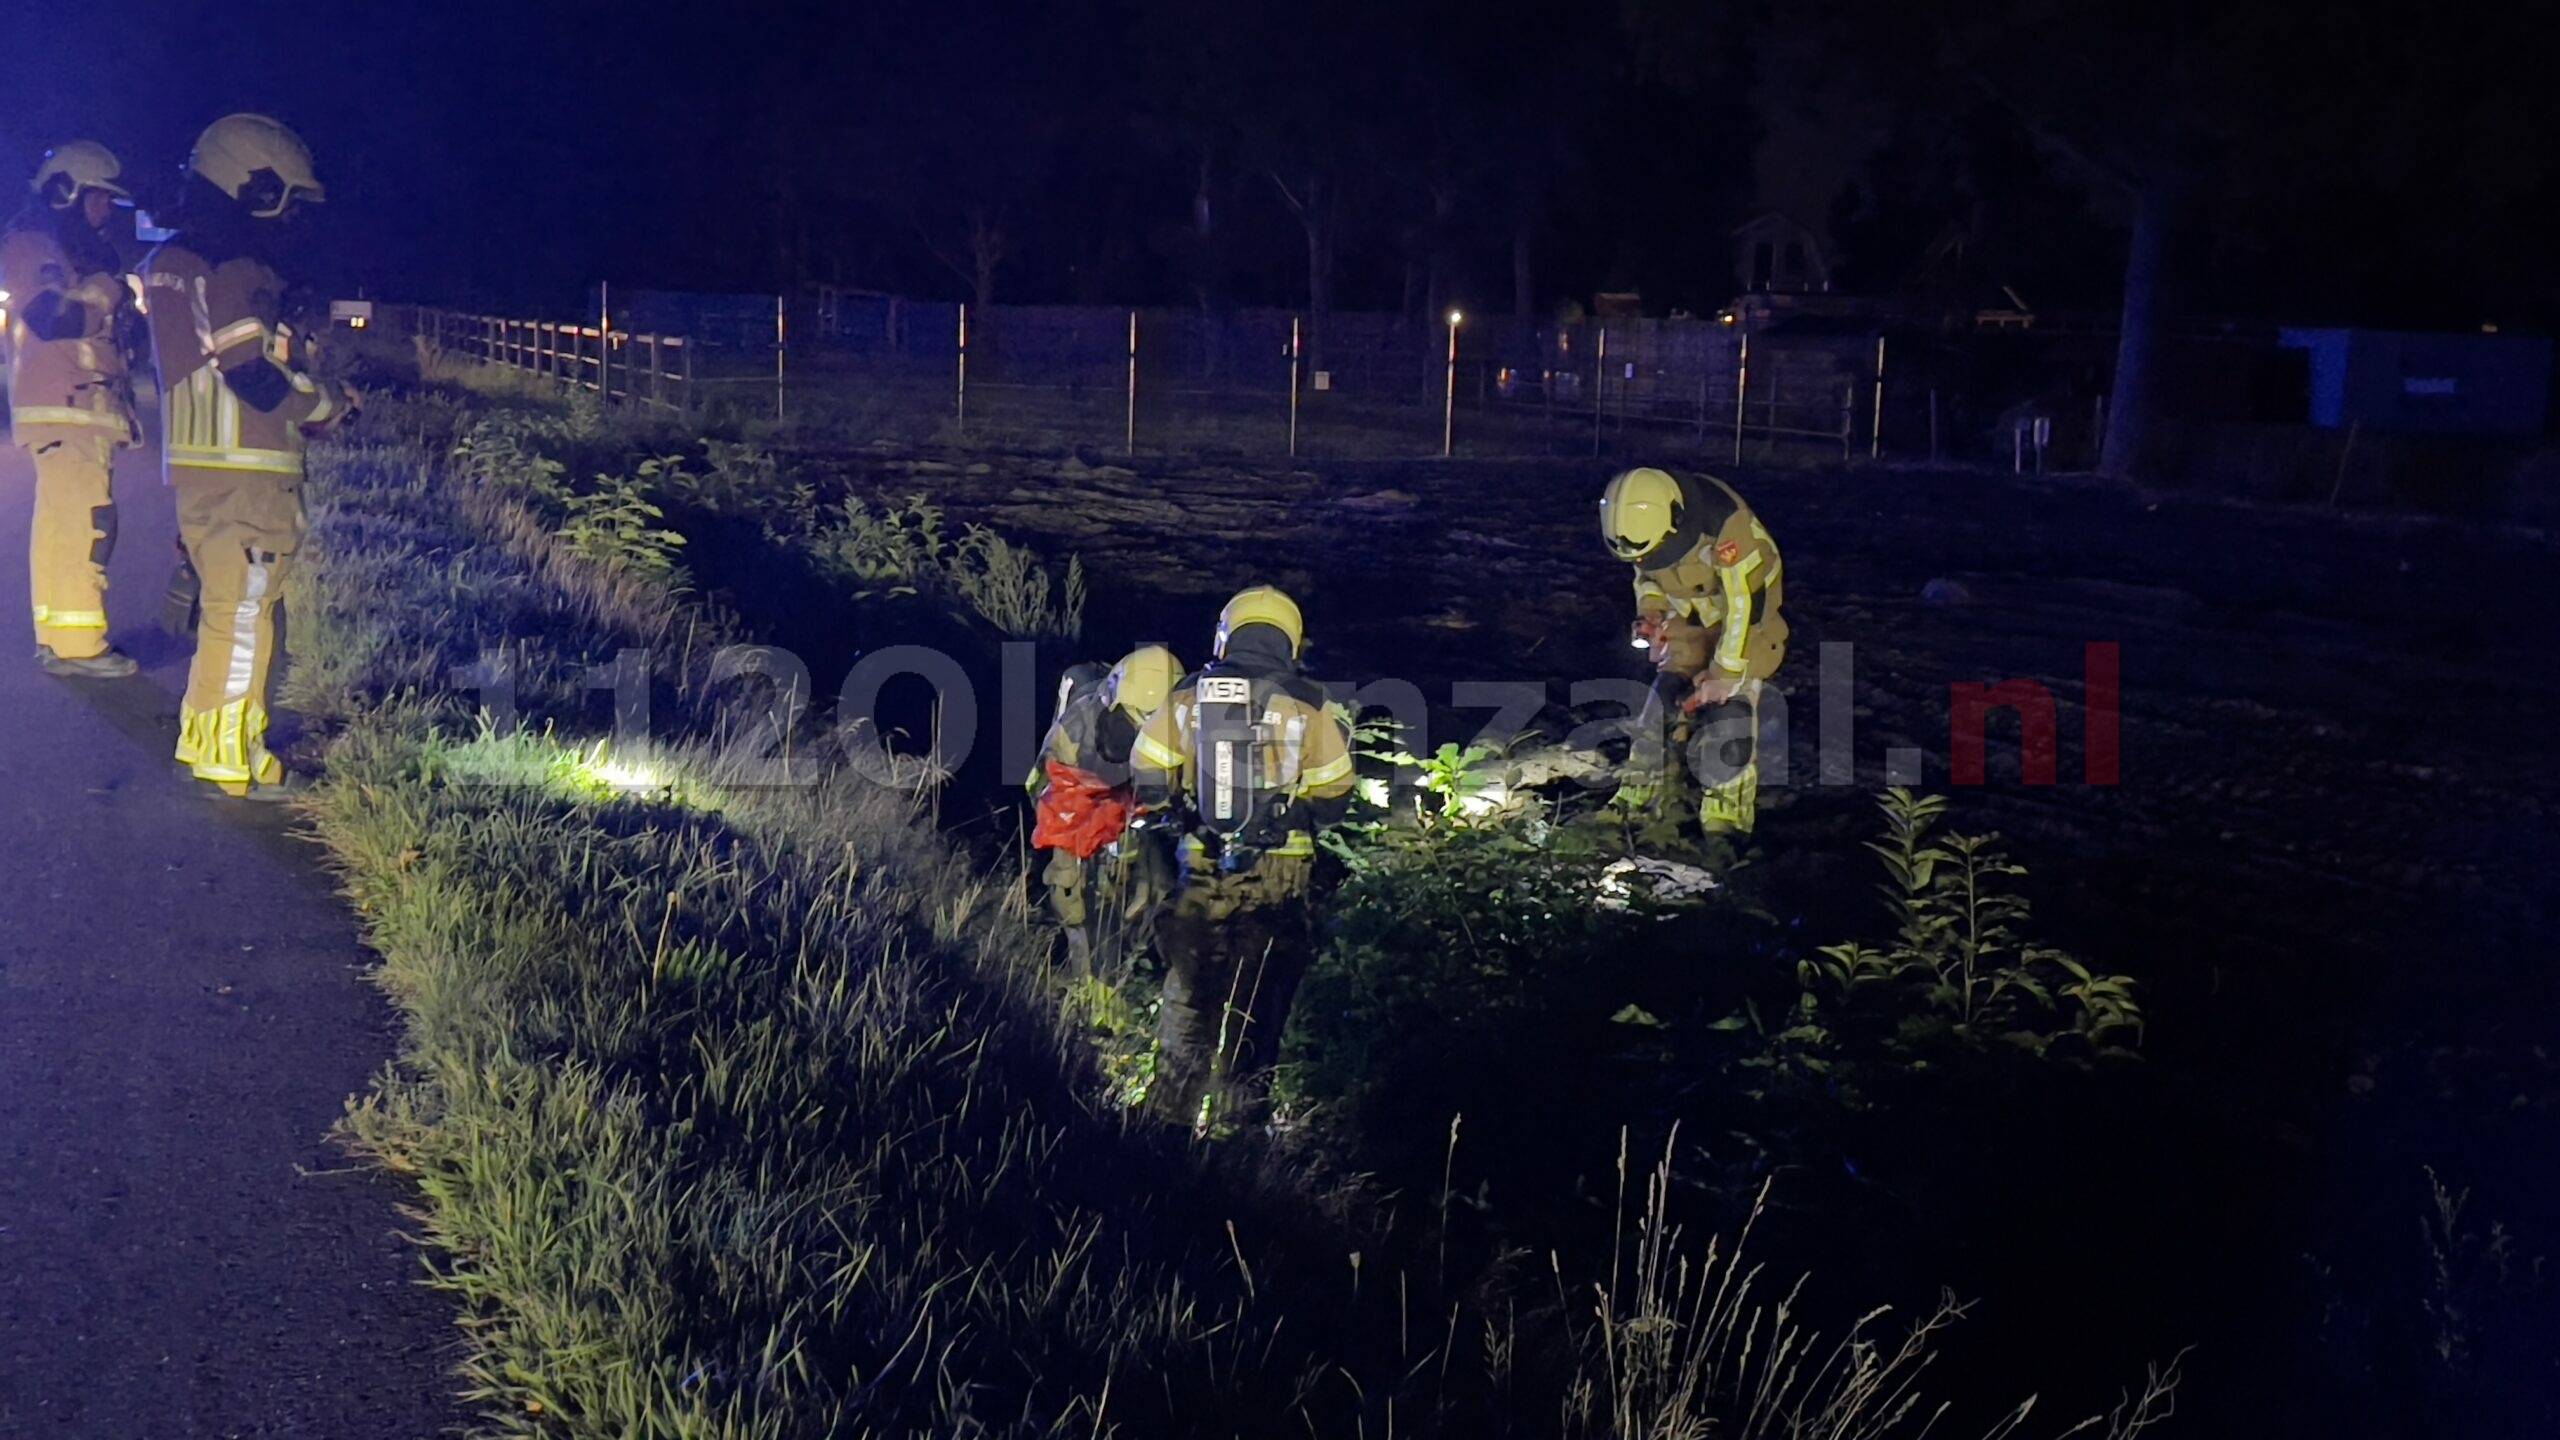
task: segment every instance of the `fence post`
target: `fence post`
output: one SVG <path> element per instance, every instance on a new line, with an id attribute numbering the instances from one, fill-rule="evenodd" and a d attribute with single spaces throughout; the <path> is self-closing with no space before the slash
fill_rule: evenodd
<path id="1" fill-rule="evenodd" d="M 1750 336 L 1746 334 L 1741 337 L 1737 350 L 1735 410 L 1733 440 L 1733 463 L 1738 466 L 1742 463 L 1745 438 L 1745 412 L 1750 364 Z"/>
<path id="2" fill-rule="evenodd" d="M 1454 405 L 1459 336 L 1462 314 L 1453 308 L 1447 315 L 1448 345 L 1444 405 L 1444 430 L 1443 459 L 1453 456 L 1454 427 Z"/>
<path id="3" fill-rule="evenodd" d="M 649 404 L 654 408 L 664 408 L 662 352 L 657 336 L 653 334 L 648 337 L 649 371 Z"/>
<path id="4" fill-rule="evenodd" d="M 1298 440 L 1302 351 L 1302 317 L 1293 316 L 1289 352 L 1288 441 L 1288 455 L 1294 459 L 1298 452 Z"/>
<path id="5" fill-rule="evenodd" d="M 1886 361 L 1886 337 L 1879 335 L 1877 346 L 1871 426 L 1871 438 L 1870 459 L 1881 458 L 1881 431 L 1885 393 Z"/>
<path id="6" fill-rule="evenodd" d="M 1853 446 L 1856 385 L 1854 379 L 1844 380 L 1842 408 L 1840 414 L 1840 438 L 1844 463 L 1850 459 Z"/>
<path id="7" fill-rule="evenodd" d="M 1129 314 L 1125 438 L 1125 453 L 1135 455 L 1135 421 L 1138 375 L 1138 353 L 1139 319 L 1138 312 L 1133 309 Z"/>
<path id="8" fill-rule="evenodd" d="M 778 425 L 785 422 L 786 364 L 787 340 L 786 317 L 786 297 L 778 293 L 775 299 L 775 417 Z"/>
<path id="9" fill-rule="evenodd" d="M 689 341 L 681 346 L 683 365 L 683 379 L 685 383 L 684 397 L 685 407 L 689 410 L 696 404 L 698 393 L 696 384 L 693 358 L 694 348 Z"/>
<path id="10" fill-rule="evenodd" d="M 969 329 L 967 303 L 959 305 L 958 328 L 957 394 L 957 432 L 965 437 L 967 411 L 967 370 Z"/>
<path id="11" fill-rule="evenodd" d="M 598 385 L 600 399 L 609 404 L 613 398 L 610 386 L 613 333 L 608 326 L 599 326 L 599 362 Z"/>

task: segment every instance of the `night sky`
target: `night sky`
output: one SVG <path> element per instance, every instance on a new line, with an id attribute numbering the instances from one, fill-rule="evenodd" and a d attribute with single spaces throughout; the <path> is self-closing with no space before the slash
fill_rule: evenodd
<path id="1" fill-rule="evenodd" d="M 29 170 L 47 143 L 87 135 L 116 148 L 145 192 L 169 188 L 193 132 L 231 108 L 276 113 L 309 139 L 334 197 L 309 236 L 315 277 L 382 296 L 566 309 L 589 282 L 760 291 L 811 279 L 965 299 L 975 227 L 1000 227 L 999 299 L 1109 303 L 1304 304 L 1307 240 L 1287 202 L 1321 174 L 1334 210 L 1339 306 L 1417 309 L 1435 298 L 1512 309 L 1515 237 L 1527 236 L 1537 308 L 1604 289 L 1639 289 L 1652 309 L 1713 306 L 1732 288 L 1725 235 L 1760 205 L 1778 205 L 1830 229 L 1860 287 L 1899 285 L 1931 241 L 1960 229 L 1977 286 L 2012 283 L 2040 307 L 2105 309 L 2112 301 L 2127 215 L 2115 172 L 2173 156 L 2187 178 L 2179 308 L 2200 313 L 2381 323 L 2550 325 L 2560 314 L 2550 250 L 2559 105 L 2530 7 L 2153 5 L 2133 24 L 2093 0 L 1953 0 L 1926 10 L 1865 0 L 1370 5 L 1324 0 L 1269 7 L 1192 0 L 854 5 L 471 0 L 322 7 L 235 2 L 59 6 L 1 43 L 0 161 Z"/>

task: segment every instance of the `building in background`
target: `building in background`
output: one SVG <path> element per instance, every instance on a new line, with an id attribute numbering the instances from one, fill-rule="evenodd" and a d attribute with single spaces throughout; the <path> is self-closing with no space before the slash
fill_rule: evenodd
<path id="1" fill-rule="evenodd" d="M 2319 428 L 2482 438 L 2537 438 L 2546 430 L 2552 379 L 2552 345 L 2548 339 L 2487 333 L 2419 333 L 2376 330 L 2289 328 L 2280 333 L 2281 346 L 2307 354 L 2309 375 L 2308 422 Z"/>

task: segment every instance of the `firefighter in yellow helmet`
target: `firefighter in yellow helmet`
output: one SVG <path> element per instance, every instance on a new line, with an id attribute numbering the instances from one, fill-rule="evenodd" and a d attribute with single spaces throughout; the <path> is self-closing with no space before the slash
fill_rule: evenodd
<path id="1" fill-rule="evenodd" d="M 269 117 L 236 113 L 204 130 L 191 155 L 175 236 L 151 254 L 143 271 L 163 408 L 164 456 L 187 555 L 202 584 L 197 646 L 182 706 L 177 758 L 229 796 L 254 799 L 282 798 L 287 776 L 264 742 L 277 649 L 279 595 L 307 527 L 302 499 L 306 444 L 353 414 L 357 396 L 345 386 L 324 386 L 306 372 L 296 338 L 279 313 L 286 283 L 275 267 L 287 252 L 288 221 L 298 208 L 325 198 L 308 149 L 295 133 Z"/>
<path id="2" fill-rule="evenodd" d="M 1183 673 L 1180 663 L 1164 645 L 1144 645 L 1132 651 L 1112 667 L 1076 666 L 1061 681 L 1059 706 L 1027 785 L 1035 805 L 1034 847 L 1050 852 L 1043 874 L 1053 912 L 1067 933 L 1071 962 L 1079 974 L 1092 972 L 1095 948 L 1087 899 L 1100 870 L 1113 914 L 1122 924 L 1148 916 L 1171 889 L 1171 856 L 1145 830 L 1131 832 L 1131 753 L 1143 725 L 1162 707 Z"/>
<path id="3" fill-rule="evenodd" d="M 1633 566 L 1637 615 L 1633 643 L 1647 650 L 1657 673 L 1650 699 L 1632 726 L 1633 747 L 1618 798 L 1630 806 L 1650 805 L 1671 775 L 1669 749 L 1699 747 L 1690 757 L 1703 789 L 1699 819 L 1708 832 L 1748 832 L 1754 827 L 1758 782 L 1758 706 L 1766 683 L 1784 661 L 1788 630 L 1782 614 L 1783 580 L 1781 554 L 1766 528 L 1739 495 L 1719 478 L 1646 467 L 1628 470 L 1609 481 L 1601 501 L 1601 530 L 1612 553 Z"/>
<path id="4" fill-rule="evenodd" d="M 1185 830 L 1180 887 L 1156 931 L 1165 966 L 1153 1103 L 1169 1116 L 1195 1124 L 1207 1118 L 1212 1095 L 1271 1064 L 1314 946 L 1309 901 L 1314 879 L 1317 833 L 1342 819 L 1355 783 L 1349 726 L 1300 666 L 1305 631 L 1298 605 L 1277 588 L 1257 587 L 1235 594 L 1220 615 L 1213 662 L 1180 684 L 1138 737 L 1133 759 L 1140 804 L 1174 810 Z"/>
<path id="5" fill-rule="evenodd" d="M 138 439 L 118 321 L 130 298 L 123 259 L 106 233 L 117 201 L 128 199 L 117 157 L 96 142 L 73 141 L 48 152 L 34 179 L 29 203 L 0 236 L 0 287 L 6 294 L 12 438 L 31 452 L 37 478 L 29 563 L 37 661 L 54 675 L 110 679 L 135 673 L 135 662 L 108 646 L 105 569 L 117 535 L 110 477 L 116 452 Z"/>

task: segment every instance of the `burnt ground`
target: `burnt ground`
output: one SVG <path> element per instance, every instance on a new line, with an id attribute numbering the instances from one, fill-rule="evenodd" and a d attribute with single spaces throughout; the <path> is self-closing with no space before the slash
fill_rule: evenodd
<path id="1" fill-rule="evenodd" d="M 2467 1433 L 2496 1433 L 2553 1384 L 2549 1307 L 2523 1263 L 2560 1245 L 2559 1010 L 2542 956 L 2551 916 L 2560 641 L 2540 620 L 2560 610 L 2560 570 L 2547 537 L 2446 522 L 2257 508 L 2076 483 L 1902 469 L 1724 471 L 1763 513 L 1787 557 L 1794 791 L 1769 803 L 1757 848 L 1781 904 L 1812 938 L 1876 937 L 1862 853 L 1889 747 L 1925 750 L 1925 784 L 1947 785 L 1951 684 L 2030 678 L 2060 700 L 2060 785 L 2023 784 L 2014 720 L 1992 722 L 1989 784 L 1956 790 L 1958 827 L 2001 831 L 2030 866 L 2042 937 L 2146 982 L 2153 1027 L 2141 1078 L 2082 1109 L 1916 1125 L 1943 1154 L 1864 1157 L 1935 1174 L 1887 1235 L 1825 1231 L 1822 1205 L 1809 1202 L 1806 1253 L 1908 1303 L 1939 1281 L 1985 1300 L 1975 1319 L 2001 1385 L 2086 1396 L 2193 1342 L 2181 1434 L 2405 1433 L 2464 1394 Z M 1088 649 L 1159 637 L 1198 659 L 1221 598 L 1240 583 L 1277 581 L 1303 600 L 1327 679 L 1411 679 L 1443 707 L 1458 680 L 1565 682 L 1639 674 L 1624 644 L 1627 582 L 1592 534 L 1600 470 L 1586 462 L 1335 463 L 1316 469 L 843 454 L 808 458 L 872 494 L 930 493 L 955 513 L 1084 561 L 1096 585 Z M 1825 642 L 1854 645 L 1856 786 L 1818 787 L 1813 686 Z M 2121 781 L 2083 784 L 2083 665 L 2089 642 L 2121 647 Z M 2444 1280 L 2421 1241 L 2429 1169 L 2472 1196 L 2461 1230 L 2510 1229 L 2518 1263 L 2501 1278 L 2485 1251 L 2456 1256 Z M 2461 1312 L 2452 1360 L 2429 1298 Z M 1488 715 L 1439 709 L 1435 742 Z"/>
<path id="2" fill-rule="evenodd" d="M 118 641 L 147 662 L 144 675 L 110 683 L 56 681 L 34 666 L 23 627 L 0 665 L 0 697 L 12 738 L 0 758 L 7 934 L 0 941 L 0 1437 L 305 1437 L 340 1440 L 430 1436 L 455 1429 L 458 1345 L 446 1301 L 422 1286 L 418 1250 L 400 1237 L 399 1185 L 352 1167 L 328 1139 L 331 1125 L 396 1048 L 393 1015 L 363 976 L 369 960 L 312 847 L 293 836 L 289 816 L 215 800 L 169 761 L 187 650 L 151 628 L 172 557 L 173 514 L 152 454 L 128 456 L 117 477 L 123 532 L 109 601 Z M 0 449 L 0 550 L 25 555 L 32 475 L 23 449 Z"/>

